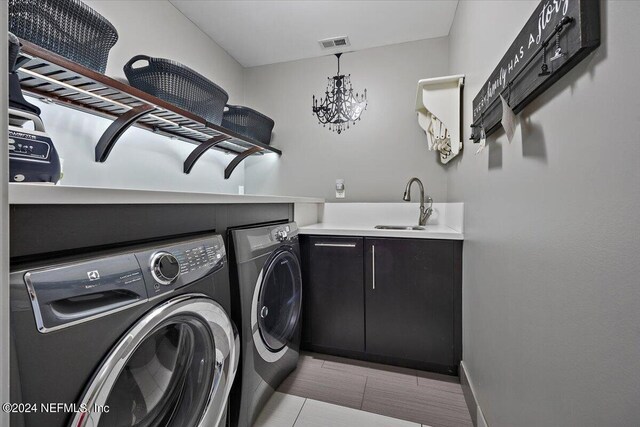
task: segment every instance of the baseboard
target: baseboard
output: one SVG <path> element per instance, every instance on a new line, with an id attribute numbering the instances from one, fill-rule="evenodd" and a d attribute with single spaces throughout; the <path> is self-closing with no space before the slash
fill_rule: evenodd
<path id="1" fill-rule="evenodd" d="M 465 401 L 469 410 L 474 427 L 488 427 L 487 423 L 480 406 L 478 403 L 477 394 L 476 394 L 472 379 L 469 374 L 469 372 L 463 360 L 460 365 L 460 379 Z"/>
<path id="2" fill-rule="evenodd" d="M 310 344 L 309 342 L 303 342 L 300 349 L 312 352 L 359 360 L 402 367 L 432 372 L 445 375 L 454 376 L 459 376 L 458 365 L 449 366 L 393 357 L 381 356 L 363 352 L 344 350 Z"/>

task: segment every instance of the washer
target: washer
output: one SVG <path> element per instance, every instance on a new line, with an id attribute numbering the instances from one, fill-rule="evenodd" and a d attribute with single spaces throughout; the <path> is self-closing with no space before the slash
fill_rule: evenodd
<path id="1" fill-rule="evenodd" d="M 46 260 L 21 267 L 11 273 L 11 401 L 22 405 L 23 415 L 12 414 L 12 426 L 46 427 L 177 426 L 209 427 L 226 425 L 228 399 L 239 361 L 239 336 L 228 314 L 230 310 L 230 294 L 225 247 L 220 235 L 206 235 L 195 238 L 166 241 L 151 247 L 140 246 L 52 262 Z"/>
<path id="2" fill-rule="evenodd" d="M 232 312 L 239 317 L 233 319 L 241 326 L 241 382 L 236 382 L 232 395 L 232 426 L 250 427 L 269 398 L 286 377 L 296 368 L 299 356 L 302 285 L 298 231 L 295 222 L 284 224 L 234 230 L 230 231 L 230 242 L 232 257 L 231 285 L 233 306 Z"/>

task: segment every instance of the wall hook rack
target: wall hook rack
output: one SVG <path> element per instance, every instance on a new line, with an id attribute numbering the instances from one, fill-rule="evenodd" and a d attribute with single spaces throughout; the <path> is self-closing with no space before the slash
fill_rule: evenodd
<path id="1" fill-rule="evenodd" d="M 22 39 L 21 55 L 25 58 L 18 72 L 22 90 L 31 96 L 98 116 L 114 120 L 98 141 L 95 148 L 95 162 L 105 162 L 120 138 L 132 125 L 161 135 L 198 145 L 183 163 L 183 172 L 189 173 L 199 158 L 209 149 L 213 149 L 238 155 L 225 169 L 225 179 L 227 179 L 240 162 L 251 155 L 266 152 L 282 155 L 279 149 L 211 123 L 200 117 L 135 88 L 90 69 Z"/>
<path id="2" fill-rule="evenodd" d="M 480 127 L 480 119 L 484 121 L 483 128 L 487 136 L 497 130 L 500 126 L 502 114 L 501 108 L 497 108 L 500 103 L 500 96 L 509 91 L 509 104 L 515 114 L 523 110 L 527 105 L 600 45 L 600 21 L 599 2 L 588 0 L 574 0 L 557 2 L 541 1 L 535 10 L 473 101 L 473 118 L 471 138 L 476 144 L 481 138 L 475 130 Z M 555 39 L 555 50 L 552 58 L 547 58 L 547 49 Z M 529 66 L 542 53 L 542 63 L 540 68 Z"/>

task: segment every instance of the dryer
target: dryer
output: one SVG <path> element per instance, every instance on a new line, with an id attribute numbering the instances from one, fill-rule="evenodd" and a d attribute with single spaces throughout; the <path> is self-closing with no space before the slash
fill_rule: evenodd
<path id="1" fill-rule="evenodd" d="M 41 427 L 104 427 L 118 426 L 209 427 L 227 425 L 227 403 L 239 360 L 239 336 L 230 317 L 230 295 L 225 246 L 220 235 L 206 235 L 195 238 L 172 240 L 149 246 L 137 246 L 52 261 L 48 259 L 15 268 L 11 273 L 11 399 L 21 405 L 23 414 L 12 413 L 12 426 Z"/>
<path id="2" fill-rule="evenodd" d="M 230 231 L 229 241 L 231 256 L 231 284 L 234 319 L 241 328 L 241 381 L 236 382 L 232 395 L 232 426 L 250 427 L 271 395 L 288 375 L 296 368 L 299 357 L 302 295 L 302 282 L 297 224 L 292 223 L 272 225 Z"/>

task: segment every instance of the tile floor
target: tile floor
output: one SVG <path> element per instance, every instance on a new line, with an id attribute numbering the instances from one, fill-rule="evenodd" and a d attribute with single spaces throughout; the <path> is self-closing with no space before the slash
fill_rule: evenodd
<path id="1" fill-rule="evenodd" d="M 462 390 L 457 378 L 410 369 L 377 364 L 325 355 L 307 353 L 302 355 L 297 368 L 283 383 L 260 416 L 258 426 L 280 427 L 293 426 L 347 426 L 360 425 L 353 420 L 361 420 L 362 425 L 391 426 L 471 427 L 472 423 L 463 397 Z"/>
<path id="2" fill-rule="evenodd" d="M 284 393 L 276 392 L 267 403 L 253 427 L 352 427 L 356 426 L 369 427 L 424 427 L 419 424 L 359 410 Z"/>

